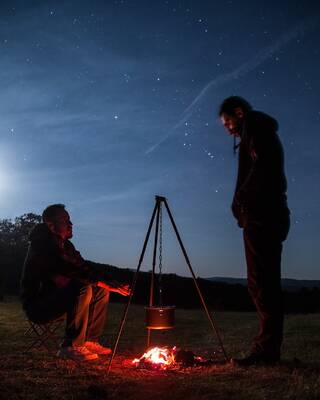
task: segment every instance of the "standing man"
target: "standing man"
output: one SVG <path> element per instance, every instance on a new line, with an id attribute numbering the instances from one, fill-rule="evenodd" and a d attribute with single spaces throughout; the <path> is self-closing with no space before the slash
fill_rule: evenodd
<path id="1" fill-rule="evenodd" d="M 248 290 L 257 310 L 260 324 L 259 334 L 255 337 L 251 351 L 247 357 L 240 359 L 233 359 L 233 364 L 241 366 L 248 366 L 258 364 L 273 364 L 280 360 L 280 354 L 283 337 L 283 313 L 281 283 L 281 263 L 282 243 L 287 237 L 290 223 L 286 192 L 287 186 L 284 168 L 284 155 L 282 146 L 277 134 L 278 124 L 276 120 L 267 114 L 253 110 L 251 105 L 243 98 L 237 96 L 233 96 L 224 100 L 220 107 L 219 114 L 222 123 L 230 135 L 240 139 L 239 152 L 238 175 L 232 205 L 232 212 L 243 232 L 247 268 Z"/>
<path id="2" fill-rule="evenodd" d="M 109 293 L 113 291 L 125 296 L 129 294 L 129 286 L 113 281 L 107 272 L 95 270 L 91 264 L 83 259 L 70 240 L 72 236 L 72 223 L 64 205 L 56 204 L 47 207 L 42 214 L 43 223 L 37 225 L 30 234 L 30 243 L 24 266 L 21 283 L 21 296 L 24 309 L 29 319 L 36 323 L 46 323 L 66 315 L 66 322 L 65 337 L 57 356 L 64 358 L 69 358 L 79 361 L 85 361 L 95 359 L 100 355 L 110 354 L 110 349 L 102 346 L 99 341 L 104 325 L 109 298 Z"/>

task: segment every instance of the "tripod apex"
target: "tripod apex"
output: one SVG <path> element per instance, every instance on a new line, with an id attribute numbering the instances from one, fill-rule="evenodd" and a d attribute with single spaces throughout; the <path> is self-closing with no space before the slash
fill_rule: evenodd
<path id="1" fill-rule="evenodd" d="M 164 201 L 167 199 L 163 196 L 157 195 L 155 195 L 155 199 L 157 202 Z"/>

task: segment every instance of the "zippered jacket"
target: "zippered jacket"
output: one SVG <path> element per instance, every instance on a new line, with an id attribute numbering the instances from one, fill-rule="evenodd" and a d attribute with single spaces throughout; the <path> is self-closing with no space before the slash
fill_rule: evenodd
<path id="1" fill-rule="evenodd" d="M 77 280 L 85 285 L 96 284 L 99 280 L 111 286 L 116 287 L 120 284 L 112 280 L 110 275 L 106 271 L 95 269 L 90 262 L 83 259 L 70 240 L 67 240 L 61 243 L 56 235 L 52 234 L 45 223 L 41 223 L 36 226 L 31 233 L 29 238 L 30 242 L 28 251 L 25 259 L 21 281 L 21 299 L 24 306 L 35 300 L 38 301 L 42 296 L 46 296 L 51 291 L 67 285 L 72 280 Z"/>

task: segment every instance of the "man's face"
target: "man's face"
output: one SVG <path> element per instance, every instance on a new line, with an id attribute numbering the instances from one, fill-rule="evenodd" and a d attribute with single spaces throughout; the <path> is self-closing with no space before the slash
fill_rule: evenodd
<path id="1" fill-rule="evenodd" d="M 233 115 L 225 114 L 227 113 L 222 113 L 220 117 L 222 123 L 230 135 L 237 137 L 240 137 L 242 126 L 243 118 L 243 114 L 237 115 L 238 114 Z"/>
<path id="2" fill-rule="evenodd" d="M 72 223 L 70 219 L 70 217 L 67 211 L 63 210 L 61 210 L 55 218 L 47 224 L 49 228 L 54 234 L 58 236 L 63 240 L 69 239 L 72 238 L 73 234 L 72 229 Z"/>

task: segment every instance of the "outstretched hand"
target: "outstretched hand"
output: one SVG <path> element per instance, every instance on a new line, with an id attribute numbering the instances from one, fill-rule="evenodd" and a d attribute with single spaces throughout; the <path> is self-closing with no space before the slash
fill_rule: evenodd
<path id="1" fill-rule="evenodd" d="M 98 286 L 108 290 L 111 292 L 115 292 L 123 296 L 127 296 L 130 295 L 131 290 L 129 284 L 109 285 L 103 282 L 99 281 L 98 284 Z"/>
<path id="2" fill-rule="evenodd" d="M 114 288 L 112 288 L 111 291 L 115 292 L 123 296 L 127 296 L 130 295 L 131 290 L 129 285 L 127 284 L 122 284 L 118 286 L 120 287 Z"/>

